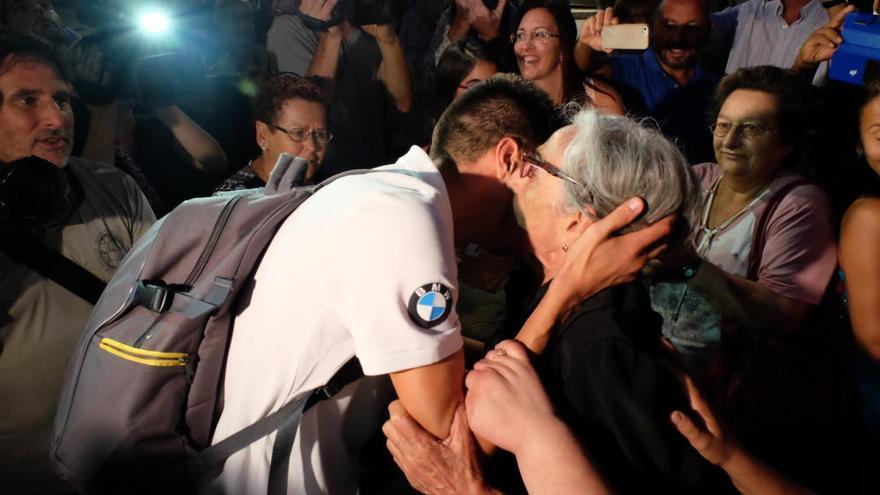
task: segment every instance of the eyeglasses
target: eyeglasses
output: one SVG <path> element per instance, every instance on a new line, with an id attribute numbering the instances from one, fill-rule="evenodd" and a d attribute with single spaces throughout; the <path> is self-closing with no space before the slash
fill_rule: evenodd
<path id="1" fill-rule="evenodd" d="M 481 79 L 472 79 L 462 83 L 458 84 L 458 88 L 465 90 L 469 89 L 485 81 Z"/>
<path id="2" fill-rule="evenodd" d="M 535 174 L 535 168 L 541 168 L 549 174 L 555 177 L 582 187 L 586 187 L 575 179 L 560 170 L 559 168 L 543 159 L 533 152 L 523 151 L 523 164 L 520 171 L 521 177 L 525 178 L 527 177 L 532 178 Z"/>
<path id="3" fill-rule="evenodd" d="M 721 138 L 726 137 L 733 129 L 737 133 L 738 137 L 746 139 L 757 139 L 766 135 L 777 128 L 771 127 L 755 122 L 745 122 L 737 124 L 723 121 L 718 121 L 709 126 L 710 131 L 716 136 Z"/>
<path id="4" fill-rule="evenodd" d="M 547 31 L 537 31 L 530 33 L 523 31 L 519 31 L 510 34 L 509 39 L 512 44 L 521 43 L 533 39 L 541 43 L 546 43 L 553 38 L 560 38 L 559 34 L 551 33 Z"/>
<path id="5" fill-rule="evenodd" d="M 285 133 L 291 140 L 298 143 L 303 142 L 310 137 L 313 137 L 319 144 L 324 145 L 328 143 L 333 137 L 332 133 L 331 133 L 325 129 L 316 129 L 312 131 L 305 127 L 295 127 L 288 129 L 272 124 L 271 127 Z"/>

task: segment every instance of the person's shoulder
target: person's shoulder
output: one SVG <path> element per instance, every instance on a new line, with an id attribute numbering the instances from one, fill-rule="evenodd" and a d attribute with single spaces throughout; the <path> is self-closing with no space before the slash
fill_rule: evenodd
<path id="1" fill-rule="evenodd" d="M 780 202 L 780 206 L 785 206 L 790 204 L 813 205 L 815 206 L 829 204 L 829 199 L 828 195 L 822 187 L 798 174 L 792 173 L 786 173 L 777 178 L 770 186 L 771 192 L 775 192 L 780 190 L 787 185 L 796 182 L 800 182 L 790 190 Z"/>
<path id="2" fill-rule="evenodd" d="M 718 164 L 710 162 L 705 162 L 692 166 L 692 170 L 702 185 L 705 190 L 712 185 L 722 173 L 720 166 Z"/>
<path id="3" fill-rule="evenodd" d="M 877 236 L 880 232 L 880 197 L 862 197 L 853 202 L 844 214 L 842 225 L 842 237 L 852 234 L 860 235 L 866 233 Z"/>
<path id="4" fill-rule="evenodd" d="M 133 179 L 127 174 L 118 168 L 105 164 L 77 157 L 70 157 L 68 165 L 80 179 L 86 179 L 82 184 L 85 189 L 99 185 L 109 188 L 113 193 L 118 192 L 118 187 L 121 185 L 135 184 Z"/>
<path id="5" fill-rule="evenodd" d="M 273 17 L 268 33 L 278 32 L 301 27 L 304 27 L 302 20 L 297 16 L 290 14 L 281 14 Z"/>
<path id="6" fill-rule="evenodd" d="M 583 349 L 607 346 L 638 346 L 645 336 L 651 339 L 659 338 L 660 321 L 659 316 L 651 308 L 647 292 L 639 283 L 627 283 L 605 289 L 581 303 L 572 316 L 560 329 L 560 339 L 569 345 Z"/>
<path id="7" fill-rule="evenodd" d="M 446 216 L 450 215 L 448 200 L 444 191 L 419 176 L 393 169 L 375 170 L 369 172 L 340 178 L 322 188 L 312 201 L 323 206 L 349 212 L 345 217 L 357 222 L 367 222 L 377 228 L 389 227 L 403 234 L 408 229 L 422 232 L 426 228 L 433 228 L 438 223 L 443 223 Z"/>

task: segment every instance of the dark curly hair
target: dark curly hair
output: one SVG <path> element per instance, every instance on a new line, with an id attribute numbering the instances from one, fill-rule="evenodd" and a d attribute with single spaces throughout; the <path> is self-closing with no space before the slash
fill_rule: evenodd
<path id="1" fill-rule="evenodd" d="M 280 111 L 285 103 L 292 99 L 300 99 L 321 104 L 326 110 L 328 105 L 327 97 L 327 82 L 321 77 L 301 77 L 288 73 L 282 73 L 264 80 L 261 84 L 254 103 L 254 116 L 257 121 L 269 124 L 274 124 Z"/>
<path id="2" fill-rule="evenodd" d="M 775 98 L 777 105 L 777 119 L 782 139 L 789 144 L 799 144 L 811 128 L 811 89 L 809 83 L 794 71 L 773 66 L 755 66 L 740 69 L 724 77 L 716 88 L 713 105 L 708 116 L 710 124 L 715 122 L 725 100 L 736 90 L 752 90 L 767 93 Z"/>

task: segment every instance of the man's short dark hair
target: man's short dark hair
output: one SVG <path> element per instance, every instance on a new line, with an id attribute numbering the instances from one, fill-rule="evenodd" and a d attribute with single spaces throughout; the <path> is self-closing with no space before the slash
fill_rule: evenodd
<path id="1" fill-rule="evenodd" d="M 53 69 L 57 76 L 64 81 L 68 81 L 67 72 L 58 54 L 51 46 L 31 37 L 5 33 L 0 35 L 0 77 L 12 69 L 15 64 L 24 61 L 38 62 L 46 65 Z M 3 104 L 3 96 L 0 92 L 0 104 Z"/>
<path id="2" fill-rule="evenodd" d="M 783 141 L 789 144 L 797 144 L 803 139 L 810 127 L 810 87 L 806 80 L 793 71 L 772 66 L 755 66 L 740 69 L 724 77 L 716 88 L 713 107 L 710 113 L 710 123 L 715 122 L 725 100 L 736 90 L 751 90 L 763 92 L 773 96 L 777 103 L 777 121 Z"/>
<path id="3" fill-rule="evenodd" d="M 431 151 L 432 157 L 444 163 L 451 162 L 455 163 L 472 162 L 508 135 L 521 141 L 523 146 L 534 148 L 545 141 L 553 131 L 552 123 L 554 112 L 553 104 L 546 93 L 518 75 L 499 74 L 472 88 L 451 103 L 435 125 Z"/>
<path id="4" fill-rule="evenodd" d="M 327 93 L 324 82 L 321 78 L 313 77 L 301 77 L 287 73 L 281 73 L 268 78 L 261 85 L 254 103 L 254 116 L 257 121 L 269 124 L 275 124 L 279 113 L 287 101 L 293 99 L 300 99 L 321 104 L 327 110 Z"/>

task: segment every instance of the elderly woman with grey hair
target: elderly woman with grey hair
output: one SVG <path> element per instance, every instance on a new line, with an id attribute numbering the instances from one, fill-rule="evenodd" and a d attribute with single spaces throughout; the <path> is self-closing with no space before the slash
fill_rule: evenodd
<path id="1" fill-rule="evenodd" d="M 597 468 L 615 488 L 624 493 L 678 493 L 694 491 L 713 491 L 717 473 L 676 430 L 668 417 L 673 410 L 687 410 L 688 398 L 661 345 L 661 317 L 652 310 L 646 288 L 638 281 L 607 288 L 584 301 L 550 336 L 540 363 L 544 381 L 556 409 L 581 442 Z M 524 179 L 517 192 L 515 209 L 545 270 L 544 281 L 549 283 L 562 265 L 569 245 L 594 223 L 632 196 L 644 198 L 647 208 L 643 218 L 627 227 L 635 231 L 671 214 L 680 217 L 682 242 L 698 196 L 698 185 L 688 163 L 676 146 L 655 130 L 631 119 L 583 109 L 536 151 L 523 153 L 521 174 Z M 535 351 L 541 348 L 528 338 L 521 339 Z"/>

